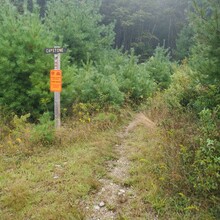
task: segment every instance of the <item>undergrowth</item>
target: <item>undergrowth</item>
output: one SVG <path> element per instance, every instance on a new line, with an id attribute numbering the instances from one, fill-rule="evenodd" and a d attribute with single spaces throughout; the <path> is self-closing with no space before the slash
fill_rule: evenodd
<path id="1" fill-rule="evenodd" d="M 139 127 L 135 134 L 131 134 L 129 143 L 135 150 L 132 158 L 134 165 L 131 171 L 132 177 L 130 181 L 142 192 L 141 197 L 147 203 L 151 203 L 159 215 L 161 219 L 219 219 L 220 215 L 219 205 L 220 203 L 219 192 L 220 188 L 220 177 L 219 173 L 220 169 L 219 157 L 220 141 L 219 128 L 220 124 L 219 117 L 219 105 L 210 106 L 207 97 L 217 99 L 219 93 L 207 93 L 206 87 L 193 80 L 193 73 L 188 66 L 184 65 L 177 68 L 172 78 L 171 86 L 163 92 L 158 92 L 146 105 L 141 107 L 142 111 L 145 109 L 147 114 L 157 125 L 157 132 L 153 132 L 145 127 Z M 200 91 L 206 90 L 201 96 Z"/>
<path id="2" fill-rule="evenodd" d="M 44 114 L 37 125 L 29 124 L 27 120 L 29 115 L 21 116 L 23 117 L 14 116 L 7 131 L 5 130 L 4 136 L 0 141 L 1 151 L 0 172 L 1 170 L 0 185 L 1 190 L 0 197 L 0 213 L 1 219 L 81 219 L 85 219 L 81 203 L 89 194 L 98 189 L 100 184 L 98 180 L 106 174 L 104 166 L 105 162 L 115 157 L 112 146 L 117 143 L 117 138 L 114 134 L 119 127 L 120 118 L 126 115 L 121 111 L 122 115 L 114 113 L 100 113 L 95 116 L 90 116 L 91 120 L 82 121 L 76 118 L 67 118 L 60 130 L 55 131 L 53 124 L 49 119 L 47 114 Z"/>
<path id="3" fill-rule="evenodd" d="M 132 162 L 132 166 L 130 172 L 131 176 L 127 183 L 127 184 L 135 187 L 139 193 L 137 194 L 147 207 L 151 205 L 157 214 L 159 219 L 205 219 L 216 219 L 210 210 L 210 205 L 207 200 L 195 196 L 192 192 L 190 185 L 187 181 L 187 177 L 181 163 L 181 156 L 180 152 L 181 146 L 176 149 L 176 138 L 174 142 L 170 139 L 170 135 L 176 136 L 172 133 L 168 134 L 162 129 L 158 128 L 152 132 L 144 126 L 138 126 L 134 132 L 130 133 L 126 143 L 131 148 L 129 156 Z"/>

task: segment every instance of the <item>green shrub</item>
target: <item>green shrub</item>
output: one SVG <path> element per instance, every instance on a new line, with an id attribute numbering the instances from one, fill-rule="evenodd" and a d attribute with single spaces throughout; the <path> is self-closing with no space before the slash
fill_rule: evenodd
<path id="1" fill-rule="evenodd" d="M 208 196 L 217 195 L 220 189 L 220 144 L 219 131 L 218 126 L 220 122 L 215 116 L 211 110 L 207 109 L 200 112 L 200 119 L 199 130 L 200 134 L 198 142 L 198 149 L 196 149 L 194 163 L 192 164 L 193 172 L 189 177 L 196 191 L 204 196 Z M 220 110 L 219 106 L 217 111 Z"/>
<path id="2" fill-rule="evenodd" d="M 11 112 L 10 112 L 6 109 L 4 107 L 0 106 L 0 140 L 4 140 L 4 139 L 10 132 L 10 123 L 12 119 L 13 116 Z"/>
<path id="3" fill-rule="evenodd" d="M 91 62 L 87 62 L 84 66 L 78 69 L 78 73 L 74 76 L 74 79 L 72 87 L 73 91 L 73 100 L 75 100 L 75 102 L 92 103 L 100 103 L 101 106 L 108 105 L 108 104 L 115 105 L 121 105 L 123 102 L 123 93 L 119 90 L 119 86 L 117 81 L 115 75 L 105 75 L 101 73 L 93 66 Z"/>
<path id="4" fill-rule="evenodd" d="M 154 55 L 150 58 L 148 62 L 147 61 L 146 69 L 150 75 L 155 81 L 157 84 L 159 89 L 163 89 L 168 88 L 169 85 L 171 80 L 170 79 L 172 72 L 171 64 L 169 55 L 168 50 L 163 47 L 159 47 L 159 45 L 155 50 Z"/>
<path id="5" fill-rule="evenodd" d="M 98 104 L 94 103 L 90 104 L 92 103 L 76 103 L 78 104 L 74 104 L 72 108 L 73 117 L 77 118 L 80 122 L 90 122 L 91 120 L 92 115 L 98 112 L 99 112 L 100 108 L 100 106 Z"/>
<path id="6" fill-rule="evenodd" d="M 171 77 L 171 83 L 169 87 L 164 93 L 164 97 L 167 104 L 171 109 L 176 108 L 180 109 L 183 107 L 187 107 L 197 96 L 197 94 L 195 84 L 193 80 L 193 72 L 187 64 L 186 64 L 176 67 L 174 73 Z"/>
<path id="7" fill-rule="evenodd" d="M 155 86 L 154 81 L 151 77 L 150 73 L 146 70 L 146 64 L 138 64 L 138 60 L 136 56 L 135 57 L 134 52 L 132 52 L 130 56 L 126 59 L 124 65 L 120 65 L 118 72 L 116 72 L 116 76 L 119 84 L 120 91 L 122 91 L 127 99 L 127 100 L 132 102 L 135 103 L 139 103 L 144 100 L 151 96 L 154 90 Z"/>
<path id="8" fill-rule="evenodd" d="M 108 129 L 113 127 L 118 121 L 118 116 L 116 114 L 112 113 L 106 113 L 102 112 L 104 113 L 100 113 L 95 116 L 93 120 L 96 124 L 99 129 L 102 130 Z"/>
<path id="9" fill-rule="evenodd" d="M 13 139 L 20 138 L 24 139 L 23 138 L 25 137 L 25 133 L 28 131 L 29 134 L 28 124 L 27 120 L 29 119 L 30 115 L 30 113 L 28 113 L 28 114 L 20 116 L 20 117 L 16 115 L 14 117 L 12 121 L 13 128 L 12 128 L 11 132 L 11 136 L 13 136 Z"/>
<path id="10" fill-rule="evenodd" d="M 192 105 L 194 109 L 198 112 L 200 112 L 204 109 L 210 109 L 212 110 L 216 108 L 216 107 L 220 102 L 220 86 L 218 85 L 214 85 L 210 84 L 206 86 L 203 86 L 201 85 L 197 87 L 197 98 L 193 100 Z M 219 112 L 218 114 L 220 114 Z"/>
<path id="11" fill-rule="evenodd" d="M 155 84 L 149 73 L 145 68 L 146 64 L 138 64 L 138 57 L 134 55 L 134 51 L 132 51 L 130 55 L 123 54 L 119 51 L 115 50 L 104 54 L 102 58 L 96 65 L 99 71 L 105 76 L 112 77 L 116 80 L 119 90 L 122 94 L 125 101 L 135 103 L 139 103 L 144 100 L 151 96 L 155 88 Z"/>
<path id="12" fill-rule="evenodd" d="M 36 124 L 33 128 L 31 132 L 31 136 L 30 138 L 33 145 L 35 144 L 39 144 L 44 145 L 52 144 L 55 138 L 55 130 L 54 121 L 51 121 L 49 112 L 45 113 L 39 118 L 39 124 Z"/>

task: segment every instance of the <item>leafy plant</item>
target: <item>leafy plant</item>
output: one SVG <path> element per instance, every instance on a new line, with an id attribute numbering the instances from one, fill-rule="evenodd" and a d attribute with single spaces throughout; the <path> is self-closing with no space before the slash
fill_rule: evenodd
<path id="1" fill-rule="evenodd" d="M 44 146 L 50 144 L 52 144 L 55 138 L 55 132 L 54 121 L 51 121 L 49 112 L 45 113 L 39 118 L 39 124 L 35 125 L 32 130 L 31 133 L 30 139 L 31 139 L 32 144 L 40 144 Z"/>
<path id="2" fill-rule="evenodd" d="M 220 145 L 219 132 L 217 124 L 218 122 L 211 111 L 205 108 L 200 114 L 200 125 L 199 130 L 201 134 L 200 138 L 198 142 L 199 146 L 195 153 L 195 159 L 192 165 L 193 171 L 190 177 L 190 179 L 195 189 L 198 193 L 202 192 L 204 196 L 206 195 L 208 196 L 215 195 L 219 192 L 220 188 L 220 176 L 219 172 L 220 162 Z M 218 110 L 219 112 L 219 107 Z"/>

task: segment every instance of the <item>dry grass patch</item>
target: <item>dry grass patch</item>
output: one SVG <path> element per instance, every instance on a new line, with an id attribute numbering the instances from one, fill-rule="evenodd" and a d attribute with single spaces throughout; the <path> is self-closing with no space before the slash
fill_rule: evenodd
<path id="1" fill-rule="evenodd" d="M 115 135 L 115 130 L 105 128 L 103 131 L 98 127 L 93 124 L 69 122 L 65 124 L 61 130 L 57 132 L 52 145 L 43 146 L 43 144 L 29 146 L 25 144 L 24 149 L 18 146 L 13 154 L 13 149 L 7 150 L 7 143 L 1 143 L 4 149 L 1 153 L 0 169 L 1 173 L 0 180 L 0 213 L 1 219 L 7 220 L 32 219 L 84 219 L 84 215 L 81 210 L 80 205 L 81 200 L 99 187 L 98 179 L 105 175 L 106 171 L 104 165 L 106 161 L 113 158 L 114 154 L 112 146 L 118 141 Z M 29 147 L 31 148 L 28 154 L 26 152 Z M 19 147 L 19 153 L 17 150 Z"/>

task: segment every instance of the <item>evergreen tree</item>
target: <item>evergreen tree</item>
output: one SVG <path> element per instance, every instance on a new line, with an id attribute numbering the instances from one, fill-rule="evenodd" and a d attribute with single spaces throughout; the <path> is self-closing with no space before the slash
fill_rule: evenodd
<path id="1" fill-rule="evenodd" d="M 21 13 L 7 0 L 1 0 L 0 17 L 0 89 L 0 105 L 5 106 L 9 109 L 15 111 L 16 114 L 21 114 L 30 113 L 35 117 L 46 109 L 45 102 L 48 103 L 52 97 L 49 91 L 49 70 L 52 69 L 53 63 L 53 58 L 44 54 L 44 48 L 54 46 L 51 35 L 39 19 L 39 12 L 37 8 L 33 8 L 34 12 L 30 12 L 25 5 L 21 7 L 23 12 Z"/>
<path id="2" fill-rule="evenodd" d="M 193 0 L 194 12 L 191 16 L 191 24 L 195 33 L 195 45 L 193 49 L 193 55 L 191 59 L 191 62 L 199 74 L 200 82 L 207 84 L 214 84 L 219 86 L 220 80 L 220 24 L 220 4 L 219 0 L 209 0 L 197 1 Z"/>
<path id="3" fill-rule="evenodd" d="M 153 54 L 153 50 L 159 45 L 157 44 L 163 45 L 164 41 L 167 48 L 175 49 L 175 41 L 179 32 L 183 26 L 185 22 L 185 11 L 187 8 L 188 0 L 153 0 L 155 1 L 147 0 L 104 0 L 101 8 L 101 12 L 104 16 L 103 23 L 108 24 L 115 20 L 116 22 L 115 29 L 116 35 L 115 44 L 114 46 L 118 48 L 122 47 L 126 51 L 133 47 L 136 54 L 141 55 L 141 60 L 144 61 Z"/>
<path id="4" fill-rule="evenodd" d="M 64 0 L 51 0 L 48 4 L 47 16 L 45 22 L 45 23 L 50 29 L 52 31 L 61 37 L 63 37 L 63 42 L 67 45 L 71 52 L 70 53 L 72 59 L 78 62 L 86 61 L 88 54 L 94 60 L 101 56 L 102 50 L 106 48 L 110 48 L 113 42 L 114 37 L 113 26 L 111 25 L 106 26 L 101 24 L 102 17 L 99 12 L 100 2 L 99 0 L 92 1 Z"/>
<path id="5" fill-rule="evenodd" d="M 192 27 L 187 24 L 187 25 L 183 27 L 183 28 L 180 32 L 176 41 L 176 50 L 175 55 L 178 60 L 182 60 L 190 56 L 190 52 L 193 45 L 194 45 L 193 36 L 193 31 Z"/>

